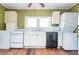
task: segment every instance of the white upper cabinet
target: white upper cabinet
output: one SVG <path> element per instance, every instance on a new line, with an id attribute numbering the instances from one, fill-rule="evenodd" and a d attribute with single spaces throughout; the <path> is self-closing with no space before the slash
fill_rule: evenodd
<path id="1" fill-rule="evenodd" d="M 60 11 L 53 11 L 52 14 L 52 24 L 59 24 L 60 18 Z"/>
<path id="2" fill-rule="evenodd" d="M 17 23 L 17 12 L 15 11 L 5 11 L 5 23 Z"/>

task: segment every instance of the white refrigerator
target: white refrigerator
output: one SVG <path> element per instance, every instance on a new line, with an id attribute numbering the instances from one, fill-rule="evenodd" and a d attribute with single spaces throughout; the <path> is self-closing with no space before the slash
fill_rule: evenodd
<path id="1" fill-rule="evenodd" d="M 60 28 L 63 34 L 62 35 L 62 46 L 64 50 L 78 50 L 78 44 L 77 33 L 73 33 L 76 28 L 78 24 L 78 13 L 72 12 L 65 12 L 67 13 L 63 13 L 61 16 Z"/>

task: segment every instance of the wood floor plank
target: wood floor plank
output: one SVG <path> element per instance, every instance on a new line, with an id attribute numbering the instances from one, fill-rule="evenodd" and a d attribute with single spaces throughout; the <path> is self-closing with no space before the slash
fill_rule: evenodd
<path id="1" fill-rule="evenodd" d="M 30 48 L 24 49 L 26 48 L 19 49 L 21 48 L 15 49 L 17 48 L 14 48 L 10 49 L 0 49 L 0 55 L 74 55 L 74 52 L 76 56 L 77 54 L 78 53 L 74 51 L 68 52 L 67 52 L 62 49 L 50 48 L 32 48 L 28 49 Z"/>

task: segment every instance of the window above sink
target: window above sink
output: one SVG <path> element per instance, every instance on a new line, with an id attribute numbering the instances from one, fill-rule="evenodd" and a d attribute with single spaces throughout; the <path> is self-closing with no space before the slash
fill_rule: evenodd
<path id="1" fill-rule="evenodd" d="M 25 17 L 25 28 L 47 28 L 51 27 L 51 23 L 52 25 L 51 20 L 52 20 L 50 16 L 40 16 L 42 17 L 28 16 L 30 17 Z"/>

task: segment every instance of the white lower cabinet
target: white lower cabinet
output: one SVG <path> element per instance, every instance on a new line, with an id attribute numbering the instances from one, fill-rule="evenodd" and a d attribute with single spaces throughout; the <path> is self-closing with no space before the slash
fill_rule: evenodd
<path id="1" fill-rule="evenodd" d="M 11 35 L 10 38 L 10 47 L 13 48 L 23 48 L 23 32 L 13 32 L 9 35 Z"/>
<path id="2" fill-rule="evenodd" d="M 18 43 L 12 42 L 11 43 L 11 48 L 23 48 L 23 43 L 20 43 L 16 42 Z"/>
<path id="3" fill-rule="evenodd" d="M 0 31 L 0 49 L 9 49 L 10 48 L 10 44 L 9 46 L 10 43 L 9 34 L 9 32 L 5 31 Z"/>
<path id="4" fill-rule="evenodd" d="M 23 34 L 17 33 L 12 33 L 11 36 L 11 42 L 23 42 Z"/>
<path id="5" fill-rule="evenodd" d="M 31 47 L 36 48 L 40 48 L 38 47 L 43 48 L 41 47 L 45 48 L 46 44 L 46 33 L 44 32 L 45 33 L 41 32 L 34 32 L 28 33 L 30 32 L 25 32 L 24 35 L 24 47 L 29 48 L 27 47 L 33 48 Z"/>
<path id="6" fill-rule="evenodd" d="M 63 34 L 60 30 L 58 33 L 58 48 L 62 47 L 63 43 Z"/>

